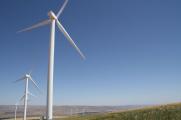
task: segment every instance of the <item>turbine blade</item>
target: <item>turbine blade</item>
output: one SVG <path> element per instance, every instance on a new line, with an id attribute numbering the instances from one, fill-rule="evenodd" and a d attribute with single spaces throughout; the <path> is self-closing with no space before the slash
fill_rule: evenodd
<path id="1" fill-rule="evenodd" d="M 57 19 L 56 21 L 57 25 L 59 29 L 65 36 L 72 46 L 73 46 L 83 59 L 85 59 L 85 56 L 83 54 L 77 46 L 70 36 L 65 29 Z"/>
<path id="2" fill-rule="evenodd" d="M 68 2 L 68 0 L 65 0 L 65 1 L 57 14 L 57 18 L 59 18 L 59 17 L 62 13 L 66 6 Z"/>
<path id="3" fill-rule="evenodd" d="M 18 33 L 27 31 L 40 27 L 44 26 L 50 23 L 52 21 L 49 19 L 47 20 L 45 20 L 30 27 L 23 29 L 19 31 L 18 32 Z"/>
<path id="4" fill-rule="evenodd" d="M 15 103 L 16 108 L 19 104 L 20 102 L 20 101 L 19 101 Z"/>
<path id="5" fill-rule="evenodd" d="M 36 96 L 30 92 L 28 92 L 29 95 L 34 97 L 38 97 Z"/>
<path id="6" fill-rule="evenodd" d="M 22 77 L 19 79 L 13 82 L 15 83 L 25 79 L 24 75 L 23 77 Z"/>
<path id="7" fill-rule="evenodd" d="M 32 82 L 40 92 L 41 92 L 40 88 L 38 86 L 34 80 L 33 80 L 31 76 L 30 75 L 30 79 Z"/>
<path id="8" fill-rule="evenodd" d="M 17 106 L 19 102 L 17 102 L 16 101 L 15 106 Z"/>
<path id="9" fill-rule="evenodd" d="M 25 95 L 23 95 L 19 101 L 21 102 L 21 100 L 22 102 L 25 97 Z"/>
<path id="10" fill-rule="evenodd" d="M 31 77 L 32 70 L 30 70 L 29 74 Z"/>

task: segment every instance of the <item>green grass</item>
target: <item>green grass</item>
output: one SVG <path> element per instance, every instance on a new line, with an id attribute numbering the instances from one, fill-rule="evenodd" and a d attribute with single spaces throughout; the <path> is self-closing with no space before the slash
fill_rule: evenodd
<path id="1" fill-rule="evenodd" d="M 125 111 L 124 112 L 110 113 L 97 115 L 81 116 L 77 116 L 61 119 L 55 119 L 58 120 L 181 120 L 181 103 L 177 104 L 173 104 L 161 106 L 153 107 L 149 107 L 141 109 Z"/>

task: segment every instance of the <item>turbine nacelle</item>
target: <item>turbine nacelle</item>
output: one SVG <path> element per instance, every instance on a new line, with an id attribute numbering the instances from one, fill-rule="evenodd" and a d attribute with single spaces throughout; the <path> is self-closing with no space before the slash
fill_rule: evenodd
<path id="1" fill-rule="evenodd" d="M 26 78 L 30 78 L 31 76 L 28 74 L 25 75 Z"/>
<path id="2" fill-rule="evenodd" d="M 29 74 L 25 74 L 24 76 L 14 82 L 24 81 L 28 80 L 26 81 L 31 81 L 37 89 L 41 92 L 38 86 L 34 80 L 33 79 L 30 73 Z"/>
<path id="3" fill-rule="evenodd" d="M 48 16 L 49 16 L 51 20 L 56 20 L 57 18 L 57 16 L 53 13 L 55 12 L 52 11 L 48 12 Z"/>

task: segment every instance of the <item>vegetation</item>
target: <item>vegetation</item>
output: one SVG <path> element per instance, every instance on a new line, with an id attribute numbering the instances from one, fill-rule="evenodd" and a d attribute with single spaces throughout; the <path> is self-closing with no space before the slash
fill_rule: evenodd
<path id="1" fill-rule="evenodd" d="M 161 106 L 153 107 L 149 107 L 141 109 L 125 111 L 121 112 L 111 113 L 96 115 L 78 116 L 71 117 L 62 119 L 56 119 L 59 120 L 181 120 L 181 103 L 177 104 L 173 104 Z"/>

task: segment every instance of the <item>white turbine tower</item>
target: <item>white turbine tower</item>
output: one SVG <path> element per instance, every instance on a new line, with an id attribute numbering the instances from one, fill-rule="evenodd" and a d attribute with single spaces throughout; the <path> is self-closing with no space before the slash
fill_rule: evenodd
<path id="1" fill-rule="evenodd" d="M 21 81 L 25 81 L 25 89 L 24 94 L 20 100 L 21 102 L 24 98 L 24 111 L 23 120 L 26 120 L 27 109 L 28 95 L 35 96 L 31 93 L 30 93 L 28 89 L 29 85 L 29 79 L 34 85 L 35 86 L 39 89 L 39 88 L 35 82 L 32 78 L 30 74 L 24 74 L 26 75 L 21 78 L 15 81 L 16 82 Z M 17 105 L 16 104 L 15 115 L 16 116 Z"/>
<path id="2" fill-rule="evenodd" d="M 14 115 L 15 113 L 14 118 L 16 120 L 17 112 L 18 103 L 16 103 L 15 106 L 15 110 L 14 113 L 15 111 Z"/>
<path id="3" fill-rule="evenodd" d="M 55 36 L 55 24 L 57 25 L 59 29 L 64 35 L 70 43 L 73 46 L 83 59 L 85 59 L 85 56 L 83 54 L 74 42 L 70 36 L 62 25 L 60 21 L 58 19 L 59 17 L 62 13 L 64 9 L 68 2 L 68 0 L 65 0 L 64 4 L 63 5 L 57 14 L 55 15 L 53 11 L 51 11 L 48 13 L 49 19 L 43 21 L 30 27 L 24 29 L 18 32 L 30 31 L 28 30 L 30 30 L 50 24 L 51 29 L 50 34 L 50 40 L 49 57 L 48 72 L 47 95 L 47 106 L 46 119 L 48 120 L 52 120 L 53 118 L 53 82 L 54 64 L 54 54 Z"/>

